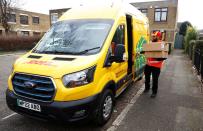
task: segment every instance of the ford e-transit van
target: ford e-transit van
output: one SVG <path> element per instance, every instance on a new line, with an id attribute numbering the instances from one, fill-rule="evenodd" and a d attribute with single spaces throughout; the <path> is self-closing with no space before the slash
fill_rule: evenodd
<path id="1" fill-rule="evenodd" d="M 20 114 L 35 118 L 46 119 L 63 120 L 71 122 L 89 118 L 93 118 L 97 124 L 103 125 L 110 119 L 112 112 L 115 100 L 130 84 L 142 77 L 146 61 L 144 56 L 140 53 L 142 50 L 142 45 L 149 41 L 149 28 L 148 19 L 134 7 L 130 5 L 112 3 L 104 6 L 82 6 L 68 10 L 51 28 L 43 37 L 39 42 L 34 49 L 18 59 L 14 63 L 12 72 L 8 80 L 8 89 L 6 93 L 7 104 L 10 109 Z"/>

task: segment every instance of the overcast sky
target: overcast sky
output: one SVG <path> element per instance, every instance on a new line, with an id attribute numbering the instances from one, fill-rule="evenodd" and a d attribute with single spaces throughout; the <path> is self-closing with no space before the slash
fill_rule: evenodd
<path id="1" fill-rule="evenodd" d="M 91 3 L 100 1 L 101 2 L 106 1 L 104 0 L 20 0 L 21 6 L 21 8 L 31 11 L 48 14 L 49 10 L 52 9 L 64 8 L 73 7 L 82 4 Z M 179 0 L 178 15 L 178 21 L 181 22 L 188 20 L 189 21 L 195 26 L 199 29 L 203 29 L 203 14 L 200 13 L 203 13 L 203 9 L 202 4 L 203 6 L 203 1 L 201 0 Z M 140 2 L 145 1 L 153 1 L 151 0 L 125 0 L 128 1 Z"/>

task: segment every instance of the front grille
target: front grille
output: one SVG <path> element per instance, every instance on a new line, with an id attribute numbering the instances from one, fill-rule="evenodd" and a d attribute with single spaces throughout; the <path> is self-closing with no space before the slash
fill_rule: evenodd
<path id="1" fill-rule="evenodd" d="M 55 90 L 54 84 L 53 83 L 51 79 L 46 77 L 32 75 L 22 74 L 16 73 L 13 78 L 12 81 L 13 87 L 16 94 L 21 96 L 37 100 L 44 101 L 51 101 L 54 96 Z M 28 84 L 29 82 L 30 86 L 26 85 L 27 82 Z"/>

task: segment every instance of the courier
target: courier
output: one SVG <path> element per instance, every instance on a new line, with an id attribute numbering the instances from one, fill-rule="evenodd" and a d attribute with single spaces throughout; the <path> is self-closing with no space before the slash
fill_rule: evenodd
<path id="1" fill-rule="evenodd" d="M 154 32 L 156 33 L 152 34 L 152 43 L 147 44 L 143 45 L 143 49 L 145 53 L 144 53 L 147 59 L 147 63 L 145 69 L 145 88 L 144 93 L 145 93 L 149 92 L 150 88 L 150 78 L 152 74 L 153 85 L 152 83 L 152 91 L 151 98 L 155 98 L 157 94 L 158 90 L 158 81 L 161 70 L 163 63 L 163 62 L 168 56 L 168 45 L 161 41 L 161 32 Z"/>

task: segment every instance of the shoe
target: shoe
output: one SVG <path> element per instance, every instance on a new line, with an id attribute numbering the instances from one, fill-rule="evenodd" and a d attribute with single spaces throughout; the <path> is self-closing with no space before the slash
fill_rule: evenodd
<path id="1" fill-rule="evenodd" d="M 152 93 L 151 98 L 155 98 L 156 96 L 156 94 L 154 93 Z"/>
<path id="2" fill-rule="evenodd" d="M 145 88 L 144 93 L 148 93 L 150 89 L 146 89 Z"/>

